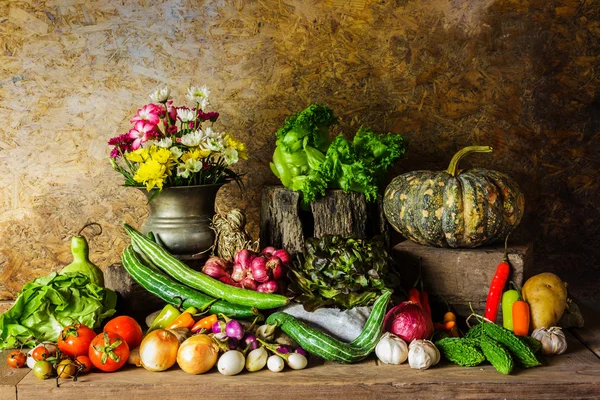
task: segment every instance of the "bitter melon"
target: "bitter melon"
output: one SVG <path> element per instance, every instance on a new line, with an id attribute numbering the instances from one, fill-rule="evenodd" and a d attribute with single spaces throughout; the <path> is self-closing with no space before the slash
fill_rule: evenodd
<path id="1" fill-rule="evenodd" d="M 503 374 L 510 374 L 514 366 L 514 362 L 509 351 L 501 344 L 485 335 L 482 335 L 480 341 L 481 349 L 485 357 L 495 368 L 499 372 Z"/>
<path id="2" fill-rule="evenodd" d="M 435 344 L 445 358 L 454 363 L 463 366 L 476 366 L 486 360 L 483 354 L 471 341 L 460 338 L 446 338 L 438 341 Z"/>

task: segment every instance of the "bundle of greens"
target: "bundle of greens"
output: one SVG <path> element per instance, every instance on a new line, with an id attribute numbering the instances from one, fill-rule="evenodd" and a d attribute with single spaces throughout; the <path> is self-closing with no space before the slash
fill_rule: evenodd
<path id="1" fill-rule="evenodd" d="M 114 314 L 117 299 L 116 295 L 112 290 L 103 288 L 91 282 L 89 277 L 81 273 L 68 273 L 61 275 L 53 273 L 47 276 L 38 278 L 24 286 L 15 303 L 11 308 L 0 316 L 0 350 L 22 346 L 31 347 L 42 341 L 56 341 L 61 331 L 64 327 L 77 321 L 93 329 L 99 327 L 102 320 Z"/>
<path id="2" fill-rule="evenodd" d="M 359 306 L 366 306 L 372 304 L 379 296 L 386 287 L 391 288 L 398 286 L 399 278 L 390 268 L 392 261 L 390 256 L 385 249 L 383 242 L 377 239 L 371 240 L 362 240 L 333 235 L 328 235 L 319 239 L 313 238 L 306 240 L 304 253 L 291 270 L 293 274 L 291 289 L 296 295 L 296 300 L 304 304 L 305 309 L 311 311 L 322 306 L 337 306 L 348 309 Z"/>
<path id="3" fill-rule="evenodd" d="M 351 142 L 339 134 L 331 143 L 329 137 L 329 127 L 337 123 L 332 110 L 325 105 L 313 104 L 306 109 L 288 118 L 283 127 L 276 132 L 277 140 L 271 168 L 273 172 L 281 181 L 283 185 L 302 194 L 303 203 L 307 205 L 325 194 L 326 188 L 340 188 L 346 191 L 354 191 L 362 193 L 371 201 L 377 198 L 378 188 L 385 178 L 386 171 L 394 162 L 405 155 L 405 144 L 400 134 L 378 134 L 367 128 L 361 127 Z"/>

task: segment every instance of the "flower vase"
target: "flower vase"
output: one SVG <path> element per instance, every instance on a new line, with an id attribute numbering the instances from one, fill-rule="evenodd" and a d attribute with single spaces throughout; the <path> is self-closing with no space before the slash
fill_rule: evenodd
<path id="1" fill-rule="evenodd" d="M 150 191 L 142 189 L 148 198 L 150 210 L 149 215 L 142 229 L 143 234 L 153 233 L 156 241 L 177 258 L 181 260 L 201 260 L 207 258 L 215 239 L 215 234 L 210 225 L 212 219 L 215 214 L 215 202 L 217 193 L 223 184 L 211 184 L 207 185 L 165 187 L 161 193 L 156 194 L 157 188 Z"/>

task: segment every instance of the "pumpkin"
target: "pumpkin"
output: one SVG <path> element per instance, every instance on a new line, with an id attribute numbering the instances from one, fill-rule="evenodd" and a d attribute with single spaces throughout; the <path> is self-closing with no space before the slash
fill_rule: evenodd
<path id="1" fill-rule="evenodd" d="M 463 171 L 458 171 L 458 163 L 465 156 L 472 153 L 489 153 L 493 149 L 488 146 L 469 146 L 455 153 L 446 171 L 414 171 L 395 177 L 387 187 L 384 195 L 383 206 L 385 215 L 390 224 L 405 237 L 421 244 L 439 247 L 464 247 L 471 248 L 491 243 L 504 238 L 519 224 L 524 212 L 524 196 L 516 182 L 505 174 L 491 170 L 474 168 Z"/>

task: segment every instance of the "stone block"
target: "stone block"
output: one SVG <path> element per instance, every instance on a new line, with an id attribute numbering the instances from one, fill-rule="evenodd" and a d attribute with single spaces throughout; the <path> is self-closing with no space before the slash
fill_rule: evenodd
<path id="1" fill-rule="evenodd" d="M 399 271 L 405 286 L 410 287 L 417 277 L 418 271 L 419 257 L 421 261 L 422 275 L 425 289 L 430 295 L 440 301 L 442 296 L 462 315 L 468 315 L 470 302 L 476 312 L 483 313 L 490 285 L 498 264 L 503 260 L 504 252 L 504 243 L 472 249 L 437 248 L 426 246 L 408 240 L 398 244 L 393 248 L 392 253 L 399 266 Z M 531 243 L 513 244 L 508 247 L 508 257 L 511 268 L 511 274 L 509 279 L 521 287 L 525 280 L 530 274 L 533 261 L 532 247 Z"/>

